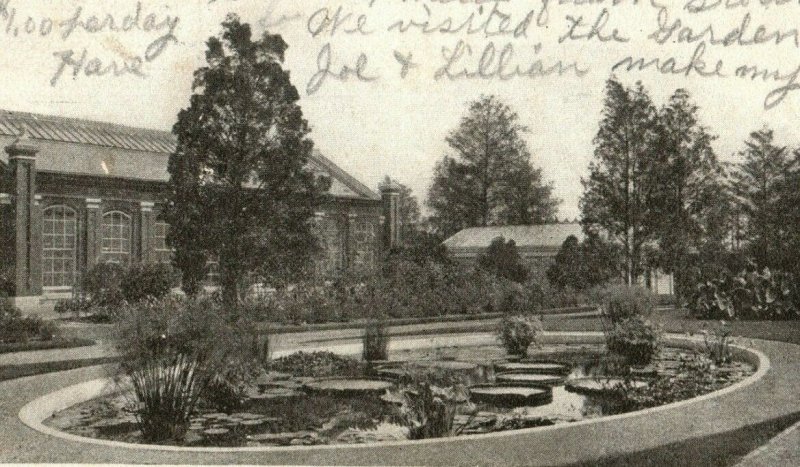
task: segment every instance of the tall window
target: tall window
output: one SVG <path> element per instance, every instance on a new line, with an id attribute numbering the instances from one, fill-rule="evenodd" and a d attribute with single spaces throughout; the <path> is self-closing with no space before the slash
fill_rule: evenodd
<path id="1" fill-rule="evenodd" d="M 330 277 L 338 275 L 344 267 L 344 238 L 340 223 L 336 218 L 330 217 L 317 218 L 316 227 L 317 233 L 323 252 L 316 262 L 316 273 L 318 277 Z"/>
<path id="2" fill-rule="evenodd" d="M 102 222 L 102 262 L 126 265 L 130 264 L 131 248 L 131 217 L 123 212 L 117 211 L 112 211 L 104 214 Z"/>
<path id="3" fill-rule="evenodd" d="M 43 215 L 42 250 L 42 258 L 43 286 L 48 287 L 70 286 L 74 285 L 76 273 L 77 216 L 74 210 L 65 206 L 53 206 L 44 210 Z"/>
<path id="4" fill-rule="evenodd" d="M 169 225 L 164 222 L 155 222 L 153 229 L 153 240 L 154 244 L 155 260 L 160 263 L 170 264 L 173 250 L 168 246 L 166 241 Z"/>
<path id="5" fill-rule="evenodd" d="M 370 271 L 375 265 L 376 251 L 376 243 L 375 224 L 368 219 L 358 219 L 354 224 L 355 253 L 353 260 L 353 266 L 357 269 Z"/>
<path id="6" fill-rule="evenodd" d="M 215 286 L 220 285 L 220 271 L 219 262 L 216 258 L 207 261 L 206 266 L 206 270 L 205 283 L 208 285 Z"/>

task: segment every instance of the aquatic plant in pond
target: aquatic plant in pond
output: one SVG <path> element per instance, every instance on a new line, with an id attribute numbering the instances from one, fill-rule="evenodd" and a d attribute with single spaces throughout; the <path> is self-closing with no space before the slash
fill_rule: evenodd
<path id="1" fill-rule="evenodd" d="M 522 357 L 526 356 L 530 345 L 537 342 L 537 336 L 544 330 L 540 318 L 528 314 L 511 316 L 509 315 L 504 316 L 500 322 L 497 332 L 499 339 L 506 350 L 510 355 Z"/>
<path id="2" fill-rule="evenodd" d="M 385 323 L 381 321 L 371 322 L 365 329 L 363 339 L 363 356 L 364 361 L 388 360 L 388 350 L 390 338 L 386 329 Z"/>
<path id="3" fill-rule="evenodd" d="M 422 381 L 402 387 L 396 391 L 395 398 L 400 400 L 400 418 L 409 430 L 409 439 L 424 439 L 454 436 L 454 421 L 459 405 L 468 401 L 468 394 L 464 387 L 459 385 L 450 387 L 439 387 L 426 382 Z"/>
<path id="4" fill-rule="evenodd" d="M 650 316 L 654 309 L 657 302 L 655 295 L 649 290 L 639 286 L 614 285 L 598 291 L 599 299 L 601 303 L 601 316 L 606 322 L 606 326 L 616 324 L 628 319 L 636 317 L 646 317 Z"/>
<path id="5" fill-rule="evenodd" d="M 630 379 L 617 387 L 617 398 L 622 401 L 620 410 L 625 411 L 639 410 L 666 404 L 699 396 L 723 388 L 750 372 L 740 364 L 731 366 L 723 369 L 714 365 L 705 356 L 695 354 L 681 361 L 674 372 L 659 375 L 645 387 L 633 384 Z"/>
<path id="6" fill-rule="evenodd" d="M 719 326 L 709 331 L 704 329 L 701 333 L 703 336 L 706 355 L 712 361 L 718 365 L 730 362 L 731 358 L 731 354 L 729 345 L 731 338 L 731 331 L 730 327 L 725 321 L 721 321 Z"/>
<path id="7" fill-rule="evenodd" d="M 644 365 L 650 362 L 656 354 L 659 348 L 661 337 L 661 329 L 638 315 L 615 323 L 611 329 L 606 332 L 606 343 L 609 351 L 625 357 L 628 363 L 635 365 Z"/>

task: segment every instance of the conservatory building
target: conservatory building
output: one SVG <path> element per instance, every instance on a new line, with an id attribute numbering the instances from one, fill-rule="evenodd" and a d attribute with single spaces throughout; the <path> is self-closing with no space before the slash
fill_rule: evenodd
<path id="1" fill-rule="evenodd" d="M 165 242 L 169 226 L 160 218 L 168 182 L 167 161 L 176 144 L 172 133 L 93 121 L 0 110 L 0 188 L 0 272 L 4 277 L 6 292 L 17 306 L 27 311 L 39 310 L 58 299 L 69 296 L 82 273 L 97 263 L 170 262 L 171 250 Z M 374 268 L 383 252 L 397 240 L 397 187 L 389 183 L 379 196 L 318 152 L 309 161 L 310 169 L 331 179 L 329 202 L 317 208 L 316 223 L 324 252 L 316 263 L 317 273 L 324 276 L 334 275 L 345 268 Z M 214 279 L 214 263 L 209 266 L 209 281 Z"/>

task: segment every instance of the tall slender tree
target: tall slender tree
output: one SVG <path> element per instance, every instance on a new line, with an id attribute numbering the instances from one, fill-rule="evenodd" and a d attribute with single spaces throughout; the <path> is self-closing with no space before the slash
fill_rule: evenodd
<path id="1" fill-rule="evenodd" d="M 169 158 L 170 188 L 165 217 L 171 226 L 169 241 L 176 250 L 177 266 L 197 280 L 198 264 L 210 258 L 218 259 L 224 300 L 232 307 L 236 306 L 245 277 L 253 274 L 272 283 L 295 278 L 305 273 L 317 245 L 312 229 L 314 210 L 328 185 L 305 167 L 314 145 L 308 137 L 309 129 L 298 103 L 299 95 L 282 66 L 287 45 L 280 36 L 267 33 L 254 40 L 250 25 L 241 22 L 235 15 L 229 15 L 222 24 L 222 35 L 207 40 L 206 65 L 195 72 L 190 106 L 181 111 L 173 130 L 177 137 L 177 148 Z"/>
<path id="2" fill-rule="evenodd" d="M 534 223 L 547 221 L 553 218 L 558 201 L 551 197 L 552 187 L 541 182 L 541 172 L 531 166 L 531 155 L 522 136 L 529 130 L 519 122 L 519 117 L 511 108 L 494 96 L 483 96 L 470 105 L 467 115 L 463 117 L 458 128 L 446 138 L 452 154 L 443 158 L 436 166 L 433 183 L 429 192 L 428 205 L 432 211 L 430 223 L 438 233 L 446 237 L 464 228 L 478 226 Z"/>
<path id="3" fill-rule="evenodd" d="M 654 219 L 657 215 L 658 177 L 657 168 L 663 155 L 657 149 L 660 133 L 658 114 L 648 94 L 640 83 L 628 89 L 613 77 L 607 82 L 604 108 L 599 130 L 594 140 L 594 159 L 590 164 L 590 176 L 583 180 L 584 194 L 580 203 L 584 228 L 589 234 L 601 230 L 613 241 L 621 245 L 626 264 L 626 279 L 629 284 L 635 283 L 645 270 L 644 247 L 655 241 L 656 229 Z"/>

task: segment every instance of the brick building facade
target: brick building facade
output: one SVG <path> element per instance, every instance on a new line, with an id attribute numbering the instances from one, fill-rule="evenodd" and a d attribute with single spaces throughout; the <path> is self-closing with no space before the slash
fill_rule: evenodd
<path id="1" fill-rule="evenodd" d="M 0 111 L 0 147 L 5 149 L 0 156 L 0 268 L 10 279 L 12 300 L 23 309 L 38 309 L 42 304 L 71 294 L 74 285 L 84 271 L 98 263 L 168 262 L 172 253 L 166 242 L 167 224 L 159 219 L 168 179 L 167 162 L 176 142 L 170 133 L 99 122 L 14 112 Z M 316 264 L 318 275 L 329 276 L 347 268 L 373 268 L 396 234 L 398 190 L 393 186 L 382 187 L 382 195 L 376 194 L 319 153 L 315 153 L 309 162 L 309 169 L 332 178 L 331 201 L 317 209 L 316 223 L 324 251 Z"/>

